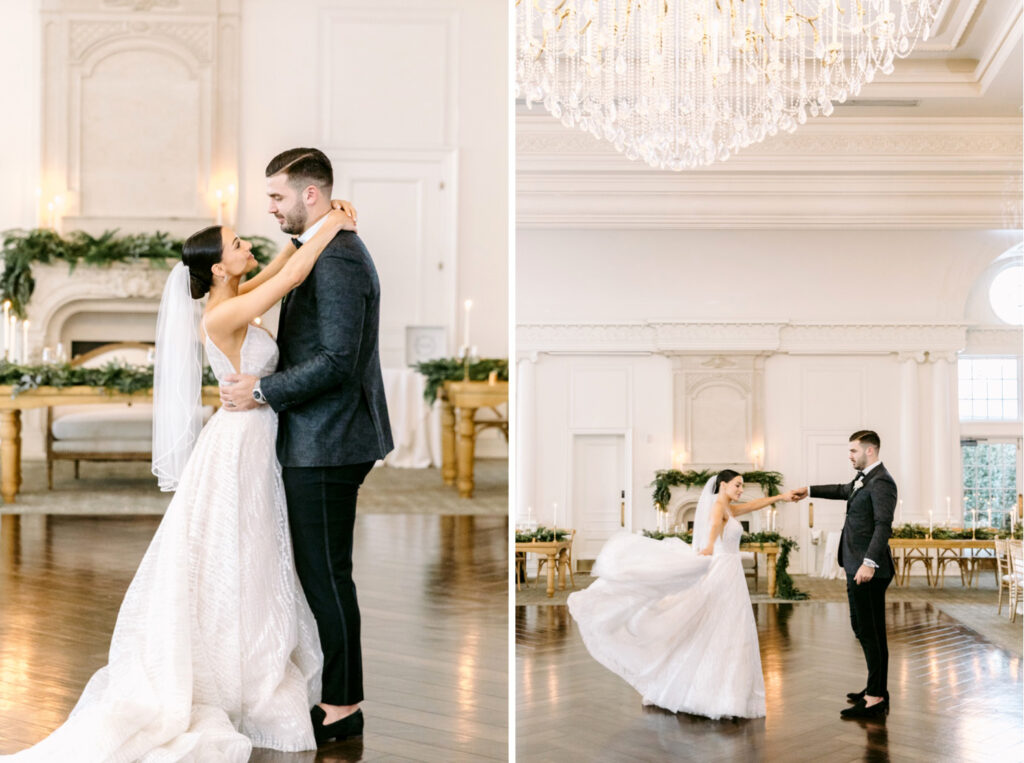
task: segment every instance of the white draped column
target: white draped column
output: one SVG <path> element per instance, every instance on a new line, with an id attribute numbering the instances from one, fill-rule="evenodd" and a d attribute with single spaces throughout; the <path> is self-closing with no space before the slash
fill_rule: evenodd
<path id="1" fill-rule="evenodd" d="M 536 514 L 535 492 L 537 466 L 535 460 L 537 451 L 536 442 L 536 389 L 535 372 L 536 356 L 519 359 L 517 366 L 517 380 L 515 441 L 516 447 L 515 477 L 516 493 L 515 497 L 516 523 L 522 523 L 527 521 L 529 507 L 533 506 Z"/>
<path id="2" fill-rule="evenodd" d="M 899 353 L 900 371 L 900 417 L 899 421 L 900 449 L 899 471 L 895 475 L 899 489 L 899 498 L 903 502 L 902 517 L 897 510 L 896 523 L 927 521 L 927 509 L 923 506 L 921 461 L 920 414 L 920 382 L 919 365 L 925 360 L 923 352 L 910 353 Z"/>
<path id="3" fill-rule="evenodd" d="M 932 393 L 931 408 L 932 430 L 931 450 L 932 486 L 929 505 L 924 506 L 924 520 L 927 521 L 927 510 L 932 509 L 934 524 L 944 523 L 946 516 L 946 497 L 950 496 L 953 502 L 952 513 L 954 525 L 960 517 L 960 487 L 953 483 L 954 472 L 953 459 L 957 434 L 953 414 L 952 396 L 955 392 L 956 354 L 951 352 L 932 352 L 929 357 L 932 362 Z M 955 471 L 959 474 L 959 466 Z"/>

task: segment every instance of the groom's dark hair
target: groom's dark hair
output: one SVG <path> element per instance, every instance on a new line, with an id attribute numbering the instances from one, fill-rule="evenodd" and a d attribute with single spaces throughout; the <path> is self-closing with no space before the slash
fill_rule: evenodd
<path id="1" fill-rule="evenodd" d="M 858 441 L 863 445 L 873 445 L 876 450 L 880 450 L 880 439 L 877 433 L 871 430 L 860 430 L 851 435 L 849 439 L 850 442 Z"/>
<path id="2" fill-rule="evenodd" d="M 295 148 L 283 152 L 274 157 L 267 165 L 265 173 L 267 178 L 283 173 L 287 174 L 289 183 L 296 188 L 304 188 L 312 184 L 329 192 L 333 186 L 333 172 L 331 162 L 323 152 L 314 148 Z"/>

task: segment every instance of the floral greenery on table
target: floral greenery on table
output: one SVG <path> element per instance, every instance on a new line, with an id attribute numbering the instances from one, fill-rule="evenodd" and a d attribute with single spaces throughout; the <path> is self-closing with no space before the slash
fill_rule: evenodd
<path id="1" fill-rule="evenodd" d="M 105 389 L 109 391 L 128 394 L 151 390 L 153 386 L 153 366 L 133 366 L 115 361 L 99 367 L 87 368 L 61 364 L 27 366 L 14 364 L 0 359 L 0 386 L 12 385 L 12 398 L 21 392 L 44 386 L 59 388 L 82 386 Z M 205 367 L 203 373 L 203 385 L 214 386 L 218 383 L 210 367 Z"/>
<path id="2" fill-rule="evenodd" d="M 987 540 L 1010 537 L 1008 532 L 998 528 L 978 527 L 973 530 L 969 528 L 959 528 L 933 527 L 931 537 L 935 540 Z M 920 524 L 907 523 L 902 525 L 893 527 L 891 538 L 896 539 L 926 539 L 928 535 L 928 527 Z M 1018 539 L 1024 537 L 1021 525 L 1017 524 L 1012 537 Z"/>
<path id="3" fill-rule="evenodd" d="M 543 542 L 549 542 L 560 541 L 568 539 L 571 535 L 570 531 L 560 529 L 548 528 L 544 526 L 539 526 L 531 531 L 517 529 L 515 535 L 515 543 Z"/>
<path id="4" fill-rule="evenodd" d="M 682 471 L 674 469 L 657 470 L 652 486 L 655 488 L 651 499 L 665 511 L 670 500 L 672 487 L 684 486 L 689 487 L 702 486 L 719 472 L 711 470 L 698 470 Z M 745 483 L 751 483 L 760 485 L 767 496 L 777 494 L 783 481 L 783 476 L 780 472 L 758 470 L 746 472 L 741 475 Z"/>
<path id="5" fill-rule="evenodd" d="M 743 533 L 740 541 L 740 545 L 758 545 L 762 548 L 766 545 L 777 545 L 781 548 L 776 560 L 776 595 L 778 599 L 797 600 L 804 600 L 809 598 L 808 594 L 796 588 L 788 571 L 789 552 L 798 549 L 798 543 L 793 539 L 783 536 L 776 532 Z M 672 537 L 681 539 L 688 544 L 692 543 L 692 531 L 685 531 L 674 533 L 665 533 L 658 531 L 643 530 L 643 536 L 658 540 Z"/>
<path id="6" fill-rule="evenodd" d="M 413 368 L 426 377 L 426 383 L 424 397 L 428 403 L 432 403 L 436 398 L 438 391 L 445 381 L 462 381 L 465 376 L 465 362 L 457 358 L 441 358 L 413 364 Z M 497 378 L 502 381 L 509 381 L 509 365 L 507 359 L 479 359 L 469 364 L 469 380 L 474 381 L 487 381 L 492 370 L 496 371 Z"/>
<path id="7" fill-rule="evenodd" d="M 31 269 L 34 264 L 68 263 L 70 273 L 80 264 L 96 267 L 108 266 L 115 263 L 149 262 L 153 267 L 168 269 L 172 260 L 180 261 L 184 239 L 162 232 L 119 235 L 117 230 L 108 230 L 97 237 L 78 230 L 63 236 L 50 229 L 39 228 L 30 230 L 18 229 L 5 231 L 0 249 L 4 262 L 3 270 L 0 276 L 0 300 L 10 300 L 12 313 L 23 320 L 26 316 L 26 309 L 36 286 Z M 275 244 L 264 236 L 246 237 L 253 245 L 252 253 L 261 265 L 265 265 L 275 253 Z"/>

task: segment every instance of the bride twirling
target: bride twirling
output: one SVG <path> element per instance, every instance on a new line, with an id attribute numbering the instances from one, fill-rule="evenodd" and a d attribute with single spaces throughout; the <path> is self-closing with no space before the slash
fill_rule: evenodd
<path id="1" fill-rule="evenodd" d="M 743 489 L 743 477 L 733 470 L 724 470 L 706 483 L 696 512 L 692 546 L 675 537 L 660 541 L 624 532 L 612 537 L 602 549 L 592 571 L 597 580 L 585 590 L 570 594 L 567 605 L 592 656 L 632 685 L 649 705 L 713 718 L 765 716 L 765 694 L 757 634 L 739 550 L 742 527 L 735 517 L 793 498 L 791 492 L 737 505 Z"/>
<path id="2" fill-rule="evenodd" d="M 315 622 L 295 575 L 281 472 L 275 455 L 276 415 L 266 405 L 241 413 L 218 412 L 202 427 L 200 325 L 211 366 L 218 379 L 239 370 L 260 375 L 274 370 L 278 356 L 277 344 L 266 331 L 250 323 L 308 275 L 322 250 L 341 228 L 354 229 L 349 215 L 333 210 L 319 232 L 298 250 L 289 245 L 259 275 L 243 284 L 240 279 L 257 265 L 249 245 L 226 227 L 212 226 L 190 237 L 166 284 L 158 318 L 154 392 L 153 468 L 162 489 L 176 491 L 120 607 L 107 664 L 93 675 L 67 721 L 39 744 L 3 760 L 24 761 L 247 761 L 253 745 L 284 751 L 316 749 L 309 708 L 319 699 L 322 659 Z M 209 291 L 210 298 L 200 321 L 198 299 Z"/>

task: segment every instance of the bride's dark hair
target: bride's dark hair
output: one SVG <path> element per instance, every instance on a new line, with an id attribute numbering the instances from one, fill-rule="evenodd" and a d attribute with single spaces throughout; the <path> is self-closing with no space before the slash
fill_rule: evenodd
<path id="1" fill-rule="evenodd" d="M 199 299 L 207 294 L 212 284 L 213 276 L 211 267 L 221 261 L 223 251 L 222 226 L 214 225 L 203 229 L 189 237 L 183 245 L 182 262 L 189 268 L 190 282 L 190 292 L 193 299 Z"/>
<path id="2" fill-rule="evenodd" d="M 717 495 L 722 484 L 730 482 L 735 478 L 742 475 L 738 472 L 730 469 L 725 469 L 717 475 L 714 492 Z"/>

